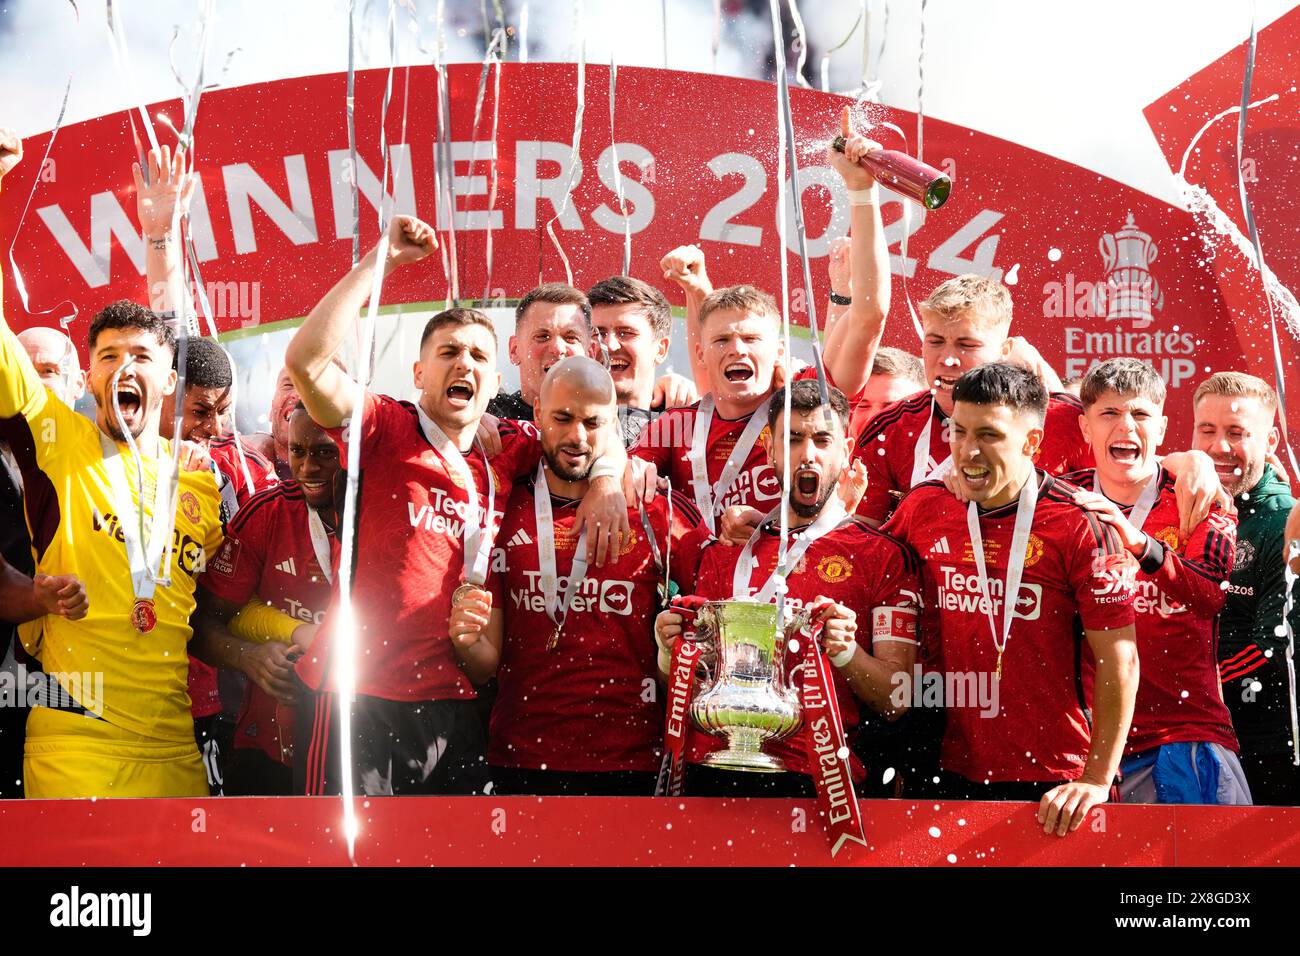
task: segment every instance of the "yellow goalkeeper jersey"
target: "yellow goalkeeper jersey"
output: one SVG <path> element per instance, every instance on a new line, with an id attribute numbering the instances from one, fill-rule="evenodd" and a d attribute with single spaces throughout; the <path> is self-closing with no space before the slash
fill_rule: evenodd
<path id="1" fill-rule="evenodd" d="M 219 492 L 211 471 L 181 472 L 176 502 L 169 587 L 159 584 L 153 596 L 157 625 L 143 634 L 131 624 L 135 597 L 121 524 L 133 518 L 118 514 L 98 425 L 69 408 L 41 383 L 26 353 L 5 321 L 0 320 L 0 417 L 20 416 L 26 425 L 51 505 L 43 515 L 29 516 L 38 574 L 75 574 L 86 586 L 90 612 L 78 622 L 51 615 L 20 630 L 25 648 L 75 697 L 74 688 L 103 688 L 101 701 L 77 700 L 115 726 L 159 740 L 193 741 L 193 729 L 187 685 L 190 618 L 195 608 L 196 578 L 223 542 Z M 132 500 L 152 517 L 153 495 L 141 495 L 127 445 L 118 443 Z M 157 478 L 157 462 L 145 457 L 145 486 L 152 490 Z M 170 442 L 160 441 L 160 458 L 171 456 Z"/>

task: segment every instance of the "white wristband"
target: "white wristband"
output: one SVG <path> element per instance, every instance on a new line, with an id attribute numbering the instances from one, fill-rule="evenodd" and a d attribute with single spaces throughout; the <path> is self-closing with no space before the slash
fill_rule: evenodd
<path id="1" fill-rule="evenodd" d="M 851 206 L 873 206 L 878 204 L 878 184 L 873 184 L 871 188 L 858 190 L 847 190 L 847 194 Z"/>
<path id="2" fill-rule="evenodd" d="M 670 653 L 667 648 L 660 646 L 657 659 L 658 667 L 661 672 L 666 674 L 670 672 L 672 663 L 672 658 Z"/>
<path id="3" fill-rule="evenodd" d="M 837 654 L 829 657 L 830 662 L 837 668 L 843 668 L 855 657 L 858 647 L 856 640 L 850 642 L 844 649 Z"/>
<path id="4" fill-rule="evenodd" d="M 589 470 L 588 479 L 593 480 L 603 477 L 617 479 L 621 478 L 622 473 L 615 462 L 610 460 L 607 456 L 603 456 L 594 462 Z"/>

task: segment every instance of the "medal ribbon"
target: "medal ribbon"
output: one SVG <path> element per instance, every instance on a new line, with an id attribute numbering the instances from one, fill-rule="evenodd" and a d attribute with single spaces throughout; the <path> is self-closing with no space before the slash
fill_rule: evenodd
<path id="1" fill-rule="evenodd" d="M 544 462 L 539 462 L 534 482 L 534 496 L 541 583 L 547 616 L 555 626 L 557 636 L 566 619 L 572 599 L 586 575 L 588 564 L 586 556 L 586 528 L 579 536 L 567 584 L 562 600 L 559 595 L 553 514 L 549 487 L 546 480 Z"/>
<path id="2" fill-rule="evenodd" d="M 493 536 L 492 528 L 495 498 L 495 478 L 485 452 L 480 448 L 487 478 L 488 500 L 486 521 L 480 509 L 474 476 L 464 456 L 431 417 L 417 404 L 419 422 L 426 438 L 447 464 L 463 481 L 468 492 L 466 517 L 463 525 L 464 558 L 464 580 L 481 588 L 486 579 Z"/>
<path id="3" fill-rule="evenodd" d="M 934 419 L 935 403 L 932 398 L 931 409 L 914 449 L 913 464 L 910 487 L 914 487 L 924 481 L 934 479 L 942 479 L 953 467 L 951 456 L 938 463 L 932 472 L 929 468 L 931 442 Z"/>
<path id="4" fill-rule="evenodd" d="M 332 584 L 333 580 L 331 551 L 327 531 L 321 518 L 314 508 L 308 505 L 308 528 L 311 541 L 317 560 L 327 581 Z"/>
<path id="5" fill-rule="evenodd" d="M 1129 517 L 1129 522 L 1140 532 L 1146 520 L 1158 499 L 1161 480 L 1161 471 L 1158 467 L 1156 472 L 1144 487 L 1137 501 L 1132 507 Z M 1094 471 L 1093 491 L 1099 494 L 1103 494 L 1098 475 Z"/>
<path id="6" fill-rule="evenodd" d="M 800 693 L 808 770 L 814 781 L 820 814 L 823 818 L 833 859 L 848 841 L 867 847 L 858 800 L 853 785 L 848 748 L 833 681 L 831 665 L 818 639 L 821 626 L 804 630 L 804 655 Z"/>
<path id="7" fill-rule="evenodd" d="M 847 515 L 839 496 L 833 496 L 814 523 L 801 532 L 795 534 L 796 541 L 787 551 L 784 563 L 779 565 L 751 598 L 760 603 L 771 603 L 774 599 L 779 583 L 784 580 L 814 542 L 838 526 Z M 733 571 L 733 598 L 750 600 L 750 582 L 754 562 L 753 553 L 755 545 L 764 529 L 777 515 L 780 505 L 763 518 L 744 546 Z"/>
<path id="8" fill-rule="evenodd" d="M 155 459 L 155 487 L 151 523 L 145 520 L 150 516 L 144 505 L 144 469 L 140 462 L 137 472 L 141 481 L 139 510 L 128 483 L 123 458 L 115 443 L 101 431 L 99 437 L 105 466 L 127 554 L 134 596 L 139 600 L 151 600 L 159 583 L 168 584 L 168 575 L 158 573 L 164 545 L 171 536 L 172 522 L 167 520 L 170 488 L 168 469 L 170 457 L 160 454 Z"/>
<path id="9" fill-rule="evenodd" d="M 747 459 L 767 421 L 771 398 L 766 399 L 752 414 L 737 441 L 717 482 L 711 485 L 708 479 L 707 447 L 715 408 L 713 393 L 707 393 L 700 402 L 695 415 L 690 454 L 694 495 L 698 508 L 711 532 L 716 534 L 715 502 L 721 501 Z"/>
<path id="10" fill-rule="evenodd" d="M 973 501 L 968 504 L 967 513 L 968 530 L 982 596 L 997 655 L 997 669 L 994 675 L 1000 679 L 1002 656 L 1008 641 L 1023 572 L 1031 526 L 1036 506 L 1038 489 L 1036 471 L 1031 471 L 1030 478 L 1021 489 L 1011 543 L 1003 595 L 1003 622 L 999 638 L 999 629 L 996 622 L 985 559 L 978 506 Z"/>
<path id="11" fill-rule="evenodd" d="M 703 647 L 695 641 L 693 626 L 695 611 L 706 602 L 696 597 L 678 597 L 669 602 L 669 606 L 683 615 L 683 635 L 675 642 L 669 672 L 664 743 L 664 757 L 656 787 L 656 796 L 681 796 L 683 792 L 686 741 L 692 729 L 690 710 L 697 677 L 698 663 Z"/>

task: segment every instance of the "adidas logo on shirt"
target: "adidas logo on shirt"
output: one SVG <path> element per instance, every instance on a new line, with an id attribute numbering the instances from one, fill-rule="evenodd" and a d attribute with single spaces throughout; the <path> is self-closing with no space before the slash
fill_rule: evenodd
<path id="1" fill-rule="evenodd" d="M 520 528 L 507 542 L 507 546 L 521 546 L 534 544 L 532 540 L 524 528 Z"/>
<path id="2" fill-rule="evenodd" d="M 291 557 L 283 562 L 275 566 L 275 569 L 284 573 L 294 576 L 296 576 L 296 571 L 293 558 Z"/>
<path id="3" fill-rule="evenodd" d="M 933 544 L 929 552 L 930 555 L 946 555 L 952 553 L 945 535 Z"/>

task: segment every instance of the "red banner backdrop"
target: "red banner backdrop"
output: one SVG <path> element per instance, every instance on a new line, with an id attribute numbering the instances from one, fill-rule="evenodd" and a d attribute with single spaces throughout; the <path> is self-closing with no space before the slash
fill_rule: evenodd
<path id="1" fill-rule="evenodd" d="M 1294 291 L 1300 288 L 1300 173 L 1295 160 L 1300 148 L 1300 98 L 1297 94 L 1295 56 L 1300 46 L 1300 10 L 1293 10 L 1259 32 L 1251 94 L 1252 103 L 1239 165 L 1236 144 L 1240 111 L 1233 111 L 1214 122 L 1197 141 L 1197 135 L 1212 118 L 1241 104 L 1247 44 L 1241 44 L 1148 106 L 1144 112 L 1174 173 L 1183 171 L 1184 156 L 1190 148 L 1184 175 L 1188 183 L 1205 191 L 1219 213 L 1198 213 L 1197 226 L 1205 244 L 1188 251 L 1206 263 L 1235 319 L 1217 333 L 1245 357 L 1241 368 L 1272 382 L 1276 376 L 1265 284 L 1255 264 L 1239 192 L 1239 171 L 1253 210 L 1266 265 L 1284 289 L 1275 291 L 1274 310 L 1291 411 L 1300 394 L 1296 363 L 1296 336 L 1300 331 L 1300 309 L 1296 309 Z M 1292 446 L 1299 421 L 1292 412 Z"/>
<path id="2" fill-rule="evenodd" d="M 455 196 L 439 204 L 435 183 L 438 118 L 435 68 L 397 69 L 386 129 L 393 153 L 398 208 L 437 222 L 449 252 L 453 224 L 460 295 L 517 297 L 539 281 L 565 279 L 564 266 L 544 230 L 551 219 L 581 287 L 621 270 L 624 222 L 613 189 L 614 142 L 625 186 L 632 234 L 632 273 L 658 283 L 657 260 L 671 247 L 692 241 L 703 246 L 716 285 L 745 281 L 780 291 L 776 216 L 776 99 L 771 83 L 631 67 L 619 71 L 611 133 L 608 67 L 589 65 L 576 187 L 565 201 L 578 74 L 574 64 L 506 64 L 501 73 L 500 122 L 494 149 L 500 193 L 491 211 L 494 86 L 489 80 L 476 132 L 474 110 L 480 71 L 476 64 L 450 67 L 450 148 Z M 900 199 L 884 204 L 897 280 L 886 342 L 917 349 L 900 278 L 914 301 L 950 275 L 972 271 L 1004 278 L 1014 295 L 1017 332 L 1027 335 L 1063 374 L 1077 374 L 1105 356 L 1130 354 L 1152 361 L 1171 383 L 1172 436 L 1187 433 L 1190 390 L 1209 368 L 1241 367 L 1252 339 L 1238 334 L 1188 213 L 1078 166 L 963 127 L 927 119 L 924 159 L 952 173 L 955 192 L 945 207 L 927 214 L 914 205 L 905 223 Z M 351 171 L 347 150 L 343 75 L 335 74 L 209 92 L 202 99 L 196 131 L 203 192 L 193 208 L 194 237 L 222 331 L 302 316 L 350 264 Z M 127 112 L 68 126 L 58 134 L 49 164 L 41 165 L 46 136 L 26 142 L 27 162 L 8 177 L 0 205 L 0 227 L 11 235 L 34 179 L 39 189 L 17 241 L 16 256 L 38 312 L 68 297 L 82 310 L 72 332 L 78 338 L 94 311 L 113 298 L 142 296 L 143 243 L 135 223 L 130 168 L 135 152 Z M 821 156 L 844 98 L 796 88 L 793 100 L 817 303 L 825 301 L 825 247 L 845 227 L 846 203 L 830 203 L 842 187 Z M 367 246 L 377 237 L 380 116 L 386 69 L 359 73 L 356 98 L 362 243 Z M 394 275 L 384 288 L 385 302 L 426 302 L 448 295 L 443 266 L 434 259 Z M 794 318 L 807 321 L 794 235 L 787 242 Z M 871 119 L 915 129 L 914 115 L 874 106 Z M 6 309 L 16 325 L 54 321 L 22 315 L 10 280 Z M 180 123 L 178 101 L 148 107 Z M 878 126 L 873 134 L 893 147 L 899 136 Z M 494 255 L 490 277 L 485 258 L 490 223 Z"/>
<path id="3" fill-rule="evenodd" d="M 831 858 L 813 800 L 730 800 L 661 798 L 411 798 L 358 800 L 357 862 L 366 865 L 439 866 L 1108 866 L 1300 866 L 1300 809 L 1107 805 L 1094 811 L 1085 825 L 1065 839 L 1042 833 L 1033 804 L 862 801 L 868 848 Z M 327 798 L 224 798 L 208 800 L 0 801 L 0 832 L 35 837 L 0 841 L 0 866 L 347 866 L 340 801 Z"/>

